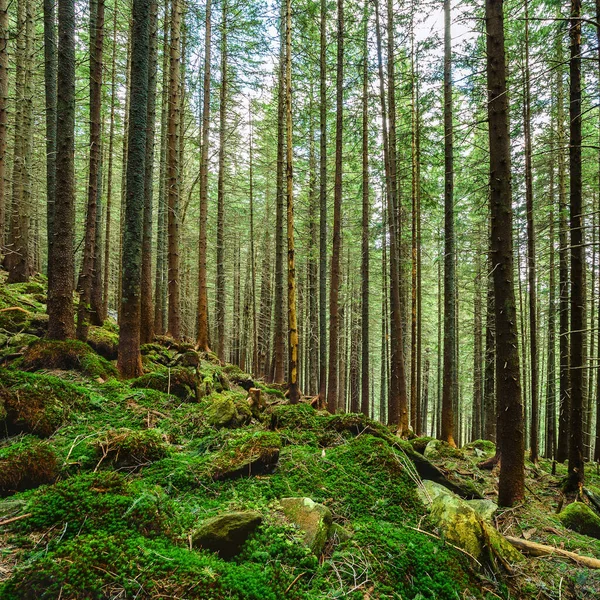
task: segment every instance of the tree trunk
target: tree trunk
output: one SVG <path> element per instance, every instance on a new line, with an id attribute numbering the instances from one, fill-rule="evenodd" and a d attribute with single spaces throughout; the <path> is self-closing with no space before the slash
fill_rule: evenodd
<path id="1" fill-rule="evenodd" d="M 46 140 L 46 186 L 47 222 L 48 284 L 51 285 L 52 275 L 50 268 L 54 230 L 54 208 L 56 185 L 56 146 L 57 56 L 56 7 L 55 0 L 44 0 L 43 4 L 44 18 L 44 70 L 45 92 Z M 6 103 L 8 88 L 7 70 L 8 65 L 7 56 L 7 31 L 8 23 L 7 0 L 0 0 L 0 62 L 0 255 L 4 244 L 4 237 L 5 219 L 4 215 L 6 131 Z"/>
<path id="2" fill-rule="evenodd" d="M 280 35 L 280 50 L 278 74 L 277 120 L 277 159 L 276 192 L 275 257 L 274 321 L 273 344 L 273 357 L 271 371 L 271 380 L 281 384 L 285 378 L 285 363 L 284 358 L 285 348 L 284 315 L 284 257 L 284 204 L 285 150 L 284 146 L 286 109 L 285 95 L 285 5 L 282 1 L 281 10 Z"/>
<path id="3" fill-rule="evenodd" d="M 291 71 L 292 67 L 291 52 L 291 0 L 286 0 L 286 84 L 285 88 L 286 104 L 286 126 L 287 152 L 286 169 L 287 191 L 287 242 L 288 248 L 287 259 L 289 340 L 289 367 L 288 371 L 289 383 L 289 400 L 291 404 L 296 404 L 300 398 L 300 394 L 298 386 L 298 330 L 296 310 L 296 285 L 294 235 L 293 192 L 293 149 L 292 126 L 292 94 Z"/>
<path id="4" fill-rule="evenodd" d="M 328 410 L 333 413 L 340 409 L 338 393 L 339 362 L 338 339 L 340 332 L 339 298 L 340 278 L 341 242 L 342 171 L 343 131 L 343 89 L 344 67 L 344 0 L 337 0 L 337 64 L 336 87 L 336 123 L 335 156 L 334 206 L 333 221 L 333 238 L 330 279 L 329 333 L 330 337 L 329 350 L 329 365 L 327 399 Z"/>
<path id="5" fill-rule="evenodd" d="M 96 233 L 99 189 L 98 182 L 100 177 L 101 157 L 102 150 L 101 141 L 101 121 L 103 66 L 104 18 L 104 0 L 92 0 L 90 7 L 90 76 L 89 80 L 90 100 L 89 107 L 90 129 L 88 191 L 83 257 L 78 287 L 79 299 L 77 318 L 77 338 L 86 342 L 88 335 L 91 306 L 91 300 L 95 258 L 97 253 L 96 244 Z"/>
<path id="6" fill-rule="evenodd" d="M 200 205 L 198 258 L 199 262 L 198 272 L 197 345 L 198 349 L 205 352 L 210 350 L 208 322 L 207 267 L 207 233 L 208 211 L 208 159 L 210 123 L 211 71 L 211 13 L 212 5 L 211 0 L 207 0 L 206 4 L 205 27 L 204 70 L 202 113 L 202 129 L 200 167 Z"/>
<path id="7" fill-rule="evenodd" d="M 116 99 L 116 62 L 117 30 L 118 20 L 116 11 L 114 15 L 112 45 L 113 43 L 111 63 L 111 97 L 108 152 L 107 181 L 106 212 L 106 218 L 103 267 L 104 267 L 103 279 L 102 310 L 101 321 L 106 320 L 109 301 L 110 270 L 111 262 L 110 258 L 111 242 L 111 220 L 113 180 L 114 144 L 114 138 Z"/>
<path id="8" fill-rule="evenodd" d="M 325 403 L 327 390 L 327 65 L 326 58 L 327 42 L 326 38 L 327 16 L 327 0 L 320 0 L 320 7 L 320 105 L 319 109 L 320 131 L 320 154 L 319 159 L 320 165 L 319 202 L 320 210 L 319 233 L 319 397 L 321 405 Z"/>
<path id="9" fill-rule="evenodd" d="M 180 139 L 181 100 L 180 94 L 181 28 L 182 9 L 180 0 L 172 0 L 170 39 L 169 90 L 168 99 L 167 136 L 167 158 L 168 236 L 168 334 L 176 340 L 180 339 L 181 335 L 180 312 L 180 210 L 180 159 L 179 155 Z"/>
<path id="10" fill-rule="evenodd" d="M 148 75 L 148 92 L 146 138 L 145 173 L 144 192 L 143 229 L 142 254 L 141 294 L 141 309 L 140 340 L 142 344 L 150 343 L 154 337 L 154 315 L 152 293 L 152 261 L 153 187 L 156 107 L 158 36 L 158 5 L 157 0 L 151 0 L 150 5 Z"/>
<path id="11" fill-rule="evenodd" d="M 369 166 L 369 111 L 368 101 L 369 97 L 368 42 L 368 31 L 369 3 L 365 0 L 363 19 L 363 54 L 362 59 L 363 63 L 362 114 L 362 223 L 361 268 L 362 290 L 361 315 L 361 339 L 362 343 L 361 362 L 361 398 L 360 409 L 363 414 L 369 416 L 369 372 L 370 368 L 369 325 L 370 312 L 369 307 L 369 263 L 370 227 Z"/>
<path id="12" fill-rule="evenodd" d="M 473 356 L 474 360 L 473 373 L 473 396 L 472 419 L 471 441 L 483 438 L 483 421 L 482 417 L 483 411 L 483 385 L 482 368 L 483 358 L 482 354 L 483 350 L 482 345 L 482 296 L 481 292 L 482 284 L 482 275 L 481 260 L 479 250 L 479 246 L 477 244 L 475 261 L 476 267 L 474 298 L 474 345 Z"/>
<path id="13" fill-rule="evenodd" d="M 445 160 L 445 208 L 444 233 L 445 237 L 444 256 L 444 329 L 442 411 L 441 418 L 441 439 L 455 446 L 454 435 L 454 409 L 457 398 L 454 393 L 457 373 L 455 349 L 456 343 L 456 285 L 455 262 L 454 205 L 453 125 L 452 87 L 451 28 L 450 0 L 444 0 L 445 22 L 444 86 L 444 138 Z"/>
<path id="14" fill-rule="evenodd" d="M 556 357 L 555 353 L 556 341 L 556 326 L 555 277 L 555 250 L 554 246 L 555 238 L 554 220 L 555 216 L 554 207 L 555 198 L 554 177 L 554 166 L 552 162 L 549 166 L 550 170 L 550 189 L 549 238 L 549 260 L 548 269 L 549 273 L 548 294 L 548 345 L 547 368 L 546 407 L 546 433 L 545 454 L 546 458 L 554 459 L 556 455 Z M 554 140 L 551 138 L 551 151 L 552 161 L 554 158 Z"/>
<path id="15" fill-rule="evenodd" d="M 128 147 L 126 184 L 125 226 L 123 242 L 122 275 L 122 300 L 119 336 L 118 368 L 122 376 L 126 378 L 139 377 L 142 373 L 140 345 L 142 275 L 142 258 L 146 172 L 148 101 L 150 36 L 150 14 L 151 0 L 134 0 L 132 12 L 131 93 L 129 112 Z"/>
<path id="16" fill-rule="evenodd" d="M 227 42 L 228 10 L 229 6 L 226 0 L 222 6 L 221 45 L 221 81 L 219 101 L 219 141 L 218 164 L 217 199 L 216 276 L 215 320 L 217 340 L 217 354 L 220 360 L 225 360 L 225 335 L 226 289 L 224 254 L 225 250 L 224 229 L 225 224 L 224 215 L 225 204 L 224 191 L 225 163 L 225 144 L 228 89 L 228 51 Z"/>
<path id="17" fill-rule="evenodd" d="M 528 0 L 525 4 L 525 47 L 523 120 L 524 124 L 525 154 L 525 184 L 527 228 L 527 247 L 529 310 L 530 371 L 531 383 L 530 441 L 530 460 L 535 463 L 538 459 L 539 439 L 538 367 L 537 298 L 534 210 L 532 160 L 531 121 L 529 68 L 529 21 Z"/>
<path id="18" fill-rule="evenodd" d="M 167 305 L 168 237 L 167 233 L 168 225 L 168 187 L 166 179 L 166 164 L 168 141 L 168 113 L 169 69 L 169 5 L 168 0 L 165 5 L 163 27 L 163 40 L 161 110 L 161 136 L 159 174 L 157 226 L 156 261 L 155 282 L 154 327 L 155 334 L 164 336 L 167 320 Z"/>
<path id="19" fill-rule="evenodd" d="M 50 259 L 50 269 L 53 274 L 52 283 L 48 291 L 48 335 L 50 339 L 65 340 L 74 336 L 73 286 L 74 282 L 74 209 L 75 201 L 74 178 L 74 128 L 75 106 L 75 11 L 74 0 L 58 0 L 58 37 L 57 118 L 56 189 L 54 212 L 54 233 L 53 250 Z"/>
<path id="20" fill-rule="evenodd" d="M 569 300 L 569 263 L 566 185 L 566 170 L 564 149 L 567 145 L 564 127 L 564 93 L 562 67 L 563 57 L 562 40 L 557 36 L 556 64 L 559 65 L 557 72 L 557 126 L 558 148 L 557 164 L 558 170 L 559 220 L 559 366 L 559 432 L 556 458 L 558 462 L 563 462 L 568 458 L 569 438 L 570 408 L 571 404 L 570 377 Z"/>
<path id="21" fill-rule="evenodd" d="M 581 146 L 582 141 L 581 120 L 581 0 L 572 0 L 570 19 L 570 60 L 569 64 L 570 78 L 570 136 L 569 147 L 570 183 L 570 242 L 571 250 L 570 265 L 571 269 L 570 326 L 570 364 L 569 369 L 571 386 L 570 405 L 568 483 L 566 487 L 575 491 L 584 479 L 583 417 L 584 383 L 583 371 L 586 366 L 583 361 L 584 331 L 584 258 L 582 216 L 582 169 Z"/>
<path id="22" fill-rule="evenodd" d="M 524 497 L 524 459 L 523 414 L 521 393 L 514 285 L 513 258 L 512 203 L 510 149 L 503 14 L 503 0 L 486 0 L 487 61 L 488 109 L 490 161 L 490 199 L 492 220 L 491 233 L 491 246 L 493 262 L 496 338 L 496 358 L 498 430 L 501 450 L 501 464 L 498 501 L 501 506 L 512 506 Z"/>

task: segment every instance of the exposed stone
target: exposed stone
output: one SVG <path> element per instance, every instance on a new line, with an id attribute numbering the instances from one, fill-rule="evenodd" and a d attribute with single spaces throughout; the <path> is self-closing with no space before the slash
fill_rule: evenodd
<path id="1" fill-rule="evenodd" d="M 600 517 L 588 506 L 581 502 L 573 502 L 565 507 L 557 517 L 565 527 L 584 535 L 600 539 Z"/>
<path id="2" fill-rule="evenodd" d="M 315 555 L 319 556 L 322 552 L 325 545 L 330 536 L 330 532 L 332 525 L 332 514 L 330 510 L 323 505 L 315 503 L 311 498 L 294 497 L 281 499 L 280 503 L 286 518 L 304 532 L 304 542 L 311 550 Z"/>
<path id="3" fill-rule="evenodd" d="M 192 537 L 192 545 L 196 548 L 200 547 L 217 552 L 224 557 L 231 557 L 238 553 L 246 540 L 258 527 L 262 521 L 262 515 L 255 511 L 236 511 L 222 514 L 204 521 Z"/>

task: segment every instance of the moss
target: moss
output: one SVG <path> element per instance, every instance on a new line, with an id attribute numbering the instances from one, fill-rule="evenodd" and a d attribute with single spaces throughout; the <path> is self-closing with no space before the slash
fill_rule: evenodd
<path id="1" fill-rule="evenodd" d="M 133 466 L 138 467 L 163 458 L 167 455 L 168 449 L 159 432 L 155 430 L 135 431 L 125 428 L 110 430 L 104 433 L 102 437 L 95 442 L 96 453 L 102 462 L 120 466 Z"/>
<path id="2" fill-rule="evenodd" d="M 49 375 L 22 372 L 5 369 L 0 369 L 0 403 L 4 405 L 5 418 L 5 428 L 10 433 L 25 432 L 34 433 L 43 437 L 47 437 L 53 434 L 59 427 L 67 422 L 72 411 L 83 408 L 89 403 L 90 393 L 82 387 Z"/>
<path id="3" fill-rule="evenodd" d="M 174 395 L 184 401 L 189 402 L 197 400 L 197 381 L 196 374 L 192 370 L 182 367 L 178 367 L 165 372 L 154 372 L 142 376 L 131 383 L 132 388 L 147 388 Z"/>
<path id="4" fill-rule="evenodd" d="M 117 377 L 118 373 L 115 367 L 105 359 L 100 356 L 86 343 L 75 340 L 62 341 L 50 340 L 39 340 L 29 345 L 18 365 L 21 368 L 27 371 L 50 370 L 56 369 L 63 370 L 75 370 L 93 378 L 98 378 L 106 379 L 110 377 Z"/>
<path id="5" fill-rule="evenodd" d="M 581 502 L 573 502 L 565 507 L 558 516 L 559 519 L 564 526 L 583 535 L 600 538 L 600 517 L 588 506 Z"/>
<path id="6" fill-rule="evenodd" d="M 433 438 L 426 436 L 417 437 L 410 440 L 409 442 L 415 451 L 419 452 L 419 453 L 424 455 L 425 449 L 429 442 L 433 440 Z"/>
<path id="7" fill-rule="evenodd" d="M 58 474 L 57 458 L 53 449 L 46 443 L 31 437 L 26 437 L 0 450 L 0 496 L 4 497 L 19 491 L 28 490 L 54 481 Z"/>
<path id="8" fill-rule="evenodd" d="M 240 427 L 249 423 L 252 418 L 252 412 L 245 397 L 240 398 L 230 394 L 218 396 L 209 400 L 210 404 L 206 412 L 207 420 L 208 424 L 217 427 Z"/>
<path id="9" fill-rule="evenodd" d="M 233 479 L 244 476 L 257 475 L 272 472 L 278 461 L 281 442 L 279 435 L 269 432 L 255 432 L 249 435 L 243 435 L 238 439 L 226 445 L 224 449 L 212 460 L 212 478 L 217 480 Z"/>
<path id="10" fill-rule="evenodd" d="M 169 349 L 158 343 L 149 343 L 141 346 L 140 350 L 144 361 L 147 368 L 152 367 L 152 365 L 169 366 L 173 359 L 173 354 Z"/>
<path id="11" fill-rule="evenodd" d="M 88 344 L 102 357 L 110 361 L 118 359 L 118 343 L 119 342 L 118 333 L 112 331 L 104 327 L 90 326 L 88 334 Z"/>

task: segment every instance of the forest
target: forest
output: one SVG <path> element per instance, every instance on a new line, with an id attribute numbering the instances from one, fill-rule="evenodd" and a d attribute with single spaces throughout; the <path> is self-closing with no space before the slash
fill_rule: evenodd
<path id="1" fill-rule="evenodd" d="M 271 598 L 361 598 L 437 598 L 474 597 L 530 598 L 533 574 L 514 576 L 515 548 L 529 556 L 559 556 L 586 568 L 562 588 L 564 572 L 547 569 L 539 598 L 590 598 L 600 591 L 600 542 L 580 540 L 600 533 L 600 1 L 508 0 L 280 0 L 0 0 L 0 472 L 0 575 L 1 598 Z M 321 501 L 335 524 L 351 530 L 326 543 L 298 574 L 284 565 L 305 560 L 274 547 L 277 566 L 249 592 L 230 563 L 231 543 L 215 547 L 221 562 L 179 555 L 196 544 L 192 515 L 214 516 L 218 504 L 203 504 L 182 482 L 186 469 L 228 508 L 254 509 L 262 520 L 276 499 L 289 520 L 285 492 Z M 39 508 L 69 494 L 84 505 L 100 488 L 132 501 L 157 496 L 125 537 L 179 565 L 161 585 L 152 561 L 138 573 L 155 577 L 142 585 L 122 564 L 98 566 L 123 588 L 108 589 L 104 574 L 60 571 L 61 560 L 78 555 L 82 534 L 46 534 L 52 551 L 38 574 L 34 549 L 20 539 L 70 520 Z M 453 553 L 448 562 L 471 557 L 494 581 L 473 583 L 471 565 L 455 576 L 457 588 L 406 583 L 421 554 L 387 584 L 364 553 L 350 583 L 334 558 L 351 547 L 368 547 L 360 517 L 376 528 L 400 516 L 365 508 L 389 502 L 403 507 L 412 532 Z M 307 465 L 331 448 L 369 479 L 373 496 L 352 509 L 335 507 L 343 482 L 295 481 L 288 451 L 295 445 Z M 424 503 L 435 522 L 437 500 L 451 493 L 456 502 L 492 501 L 499 511 L 493 526 L 477 513 L 482 554 L 441 522 L 424 532 L 412 503 Z M 261 535 L 289 535 L 283 525 L 242 525 L 252 536 L 235 564 L 242 570 L 256 564 Z M 112 528 L 90 519 L 87 552 L 94 562 L 114 540 Z M 195 596 L 174 574 L 207 572 L 218 572 Z M 527 530 L 517 516 L 532 501 L 540 521 Z M 363 443 L 382 459 L 373 473 Z M 254 474 L 256 483 L 215 483 Z M 110 503 L 100 509 L 94 499 L 87 509 L 123 513 Z M 274 473 L 272 488 L 260 487 L 263 474 Z M 169 482 L 168 501 L 153 490 Z M 152 536 L 140 523 L 156 520 Z M 250 454 L 234 468 L 228 461 Z"/>

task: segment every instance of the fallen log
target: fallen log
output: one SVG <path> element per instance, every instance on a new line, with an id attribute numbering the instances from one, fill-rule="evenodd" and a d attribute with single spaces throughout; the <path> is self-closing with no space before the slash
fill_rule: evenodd
<path id="1" fill-rule="evenodd" d="M 577 553 L 546 545 L 510 536 L 505 536 L 507 540 L 516 548 L 522 552 L 536 557 L 547 556 L 555 556 L 567 558 L 583 566 L 593 569 L 600 569 L 600 560 L 591 557 L 579 555 Z"/>

